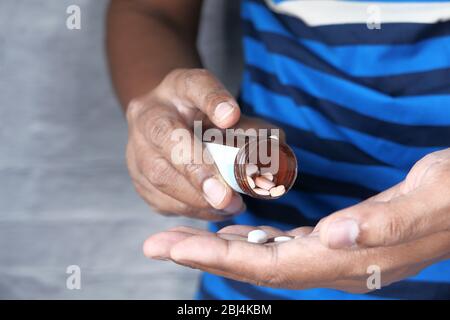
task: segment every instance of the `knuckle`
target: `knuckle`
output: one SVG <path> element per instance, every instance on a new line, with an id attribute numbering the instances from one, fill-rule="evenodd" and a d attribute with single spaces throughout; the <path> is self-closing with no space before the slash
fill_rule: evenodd
<path id="1" fill-rule="evenodd" d="M 163 116 L 154 118 L 149 122 L 148 127 L 148 137 L 151 143 L 156 147 L 160 148 L 166 143 L 170 136 L 172 131 L 176 124 L 176 121 L 169 117 Z"/>
<path id="2" fill-rule="evenodd" d="M 185 81 L 190 84 L 196 82 L 196 80 L 200 80 L 212 77 L 212 75 L 208 70 L 200 68 L 195 68 L 191 69 L 185 69 L 182 74 Z"/>
<path id="3" fill-rule="evenodd" d="M 189 177 L 193 177 L 193 179 L 196 182 L 200 183 L 200 182 L 205 180 L 207 177 L 213 175 L 209 173 L 209 171 L 206 166 L 202 164 L 190 163 L 191 164 L 186 164 L 184 167 L 185 175 Z"/>
<path id="4" fill-rule="evenodd" d="M 159 87 L 167 85 L 171 86 L 178 81 L 183 74 L 187 69 L 181 68 L 175 68 L 166 75 L 162 81 Z"/>
<path id="5" fill-rule="evenodd" d="M 204 87 L 205 83 L 209 83 L 213 79 L 214 79 L 211 73 L 205 69 L 188 69 L 180 74 L 180 81 L 178 82 L 180 86 L 178 89 L 185 90 L 187 94 L 198 92 L 198 90 L 193 90 L 199 86 Z"/>
<path id="6" fill-rule="evenodd" d="M 210 89 L 206 95 L 205 94 L 204 102 L 206 106 L 206 110 L 213 110 L 219 103 L 230 100 L 230 98 L 223 87 L 218 85 L 217 86 L 210 88 Z"/>
<path id="7" fill-rule="evenodd" d="M 174 211 L 177 213 L 184 215 L 192 215 L 194 214 L 196 210 L 190 206 L 184 203 L 178 202 L 174 204 Z"/>
<path id="8" fill-rule="evenodd" d="M 389 245 L 405 237 L 406 236 L 405 223 L 403 216 L 399 214 L 394 215 L 392 214 L 385 214 L 385 212 L 381 212 L 377 215 L 377 219 L 374 221 L 379 221 L 379 226 L 372 224 L 377 230 L 376 234 L 380 235 L 378 240 L 381 245 Z"/>
<path id="9" fill-rule="evenodd" d="M 275 246 L 270 246 L 272 247 L 267 247 L 268 253 L 269 258 L 267 262 L 267 267 L 262 268 L 260 276 L 257 285 L 263 285 L 271 287 L 281 287 L 288 286 L 289 282 L 287 275 L 283 272 L 279 272 L 279 270 L 286 270 L 281 265 L 280 267 L 280 262 L 278 256 L 278 252 Z"/>
<path id="10" fill-rule="evenodd" d="M 140 112 L 140 111 L 144 106 L 143 100 L 142 102 L 141 99 L 134 99 L 129 102 L 129 103 L 126 110 L 126 117 L 128 121 L 130 121 L 136 118 Z"/>
<path id="11" fill-rule="evenodd" d="M 171 164 L 165 159 L 160 157 L 155 159 L 150 162 L 150 167 L 146 174 L 149 181 L 156 187 L 164 187 L 168 181 L 172 179 L 173 172 Z"/>
<path id="12" fill-rule="evenodd" d="M 426 155 L 422 158 L 423 161 L 431 164 L 439 160 L 439 152 L 433 152 Z"/>

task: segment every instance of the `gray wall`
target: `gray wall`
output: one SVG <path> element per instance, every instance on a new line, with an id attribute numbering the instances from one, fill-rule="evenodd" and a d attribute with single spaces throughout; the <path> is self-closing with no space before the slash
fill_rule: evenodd
<path id="1" fill-rule="evenodd" d="M 135 193 L 129 180 L 124 160 L 124 149 L 126 141 L 126 125 L 109 83 L 103 49 L 104 16 L 107 0 L 1 0 L 0 5 L 0 298 L 98 298 L 190 298 L 194 294 L 198 273 L 166 262 L 148 261 L 141 253 L 141 242 L 151 233 L 179 224 L 204 225 L 199 222 L 166 218 L 154 215 Z M 231 66 L 237 71 L 226 75 L 225 80 L 234 91 L 238 87 L 239 64 L 231 63 L 240 52 L 237 45 L 225 50 L 212 33 L 204 32 L 201 37 L 207 63 L 220 73 Z M 214 18 L 223 6 L 224 0 L 208 0 L 204 17 L 216 25 L 222 36 L 229 38 L 235 34 L 235 21 Z M 70 31 L 65 28 L 66 9 L 69 4 L 79 4 L 82 10 L 82 31 Z M 80 265 L 82 272 L 82 290 L 66 290 L 66 267 L 73 264 Z"/>

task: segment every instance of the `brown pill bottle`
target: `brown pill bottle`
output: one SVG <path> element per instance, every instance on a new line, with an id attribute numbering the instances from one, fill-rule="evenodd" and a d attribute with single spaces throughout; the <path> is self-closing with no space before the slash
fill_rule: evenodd
<path id="1" fill-rule="evenodd" d="M 227 132 L 225 142 L 218 139 L 207 139 L 203 141 L 209 153 L 212 157 L 220 173 L 229 186 L 234 190 L 240 193 L 245 194 L 258 199 L 276 199 L 285 194 L 291 189 L 297 177 L 297 160 L 295 155 L 291 148 L 285 143 L 280 140 L 276 134 L 269 133 L 265 134 L 251 135 L 231 133 Z M 261 177 L 265 178 L 270 176 L 272 187 L 278 187 L 284 190 L 280 195 L 274 195 L 277 193 L 269 191 L 270 187 L 265 186 L 267 190 L 254 185 L 255 180 L 261 182 Z M 249 173 L 249 168 L 255 169 L 255 165 L 258 171 Z"/>

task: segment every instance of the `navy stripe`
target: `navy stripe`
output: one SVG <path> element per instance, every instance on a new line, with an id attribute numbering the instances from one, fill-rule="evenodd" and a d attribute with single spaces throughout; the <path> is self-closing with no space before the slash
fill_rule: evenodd
<path id="1" fill-rule="evenodd" d="M 285 203 L 281 203 L 277 200 L 263 201 L 246 196 L 244 196 L 246 205 L 248 210 L 260 219 L 267 220 L 267 225 L 270 225 L 276 215 L 276 222 L 282 224 L 289 229 L 295 228 L 301 226 L 315 226 L 322 217 L 319 216 L 315 219 L 309 218 L 302 213 L 300 209 Z M 359 185 L 338 181 L 307 174 L 301 173 L 297 179 L 292 189 L 303 192 L 317 193 L 344 196 L 356 198 L 363 200 L 368 198 L 378 193 L 377 191 L 369 189 Z M 214 223 L 219 230 L 227 226 L 236 224 L 233 219 Z"/>
<path id="2" fill-rule="evenodd" d="M 446 68 L 424 72 L 420 72 L 398 75 L 374 77 L 352 77 L 353 81 L 363 85 L 384 93 L 393 97 L 426 95 L 429 94 L 450 94 L 450 68 Z"/>
<path id="3" fill-rule="evenodd" d="M 394 97 L 419 95 L 428 94 L 443 94 L 450 93 L 450 87 L 449 83 L 450 75 L 450 68 L 441 69 L 390 76 L 362 77 L 351 76 L 330 64 L 316 55 L 293 39 L 278 34 L 256 30 L 253 24 L 249 21 L 244 20 L 243 25 L 244 35 L 263 42 L 268 49 L 272 52 L 282 54 L 298 61 L 305 65 L 325 73 L 365 86 Z"/>
<path id="4" fill-rule="evenodd" d="M 375 195 L 380 192 L 370 189 L 360 185 L 339 181 L 329 179 L 309 174 L 300 173 L 293 187 L 291 187 L 295 190 L 306 192 L 326 194 L 343 196 L 357 198 L 364 200 Z"/>
<path id="5" fill-rule="evenodd" d="M 307 218 L 298 208 L 288 205 L 289 204 L 280 203 L 275 200 L 271 200 L 263 201 L 249 197 L 245 197 L 245 202 L 247 209 L 259 218 L 266 219 L 268 224 L 276 217 L 277 222 L 290 226 L 290 229 L 295 228 L 301 226 L 315 226 L 319 222 L 320 218 L 314 219 Z"/>
<path id="6" fill-rule="evenodd" d="M 267 220 L 266 224 L 270 225 L 276 215 L 276 222 L 286 225 L 288 229 L 295 228 L 299 226 L 315 226 L 322 217 L 320 216 L 314 219 L 308 217 L 298 208 L 285 203 L 282 203 L 276 200 L 264 201 L 246 196 L 244 196 L 246 205 L 249 212 L 255 214 L 258 218 Z M 378 191 L 372 190 L 362 186 L 350 183 L 333 180 L 309 174 L 300 173 L 292 189 L 302 192 L 316 193 L 351 197 L 360 199 L 362 201 L 378 193 Z M 220 222 L 216 222 L 216 226 L 220 229 L 235 223 L 232 219 Z"/>
<path id="7" fill-rule="evenodd" d="M 371 292 L 370 294 L 375 296 L 384 297 L 413 300 L 414 299 L 440 299 L 444 300 L 450 299 L 450 283 L 445 283 L 422 281 L 410 281 L 408 280 L 395 283 L 381 289 Z"/>
<path id="8" fill-rule="evenodd" d="M 254 300 L 281 300 L 287 299 L 282 296 L 263 291 L 258 289 L 255 286 L 244 283 L 230 279 L 222 278 L 226 285 L 230 287 L 231 289 L 236 291 Z"/>
<path id="9" fill-rule="evenodd" d="M 426 147 L 445 147 L 450 145 L 450 126 L 430 126 L 408 125 L 389 122 L 366 116 L 325 99 L 320 99 L 310 95 L 299 88 L 289 85 L 282 84 L 276 76 L 253 66 L 247 65 L 247 69 L 253 81 L 263 86 L 270 91 L 292 98 L 297 105 L 305 105 L 313 108 L 325 117 L 338 125 L 350 128 L 380 138 L 407 146 Z"/>
<path id="10" fill-rule="evenodd" d="M 450 35 L 450 21 L 442 21 L 432 24 L 410 23 L 383 23 L 381 30 L 371 30 L 367 28 L 366 24 L 342 24 L 319 26 L 312 27 L 307 25 L 300 19 L 288 15 L 273 13 L 284 26 L 294 35 L 302 38 L 316 40 L 331 45 L 373 44 L 412 44 L 426 39 L 443 36 Z M 245 0 L 263 5 L 267 10 L 271 10 L 266 5 L 263 0 Z"/>
<path id="11" fill-rule="evenodd" d="M 372 157 L 351 143 L 329 139 L 321 138 L 312 132 L 306 130 L 282 123 L 273 119 L 267 119 L 273 124 L 283 129 L 286 134 L 288 144 L 314 153 L 330 160 L 357 164 L 383 166 L 388 165 L 388 164 Z M 254 111 L 256 108 L 240 99 L 239 98 L 239 103 L 242 109 L 247 115 L 256 117 L 260 116 Z"/>
<path id="12" fill-rule="evenodd" d="M 381 298 L 394 299 L 450 299 L 450 284 L 444 283 L 427 282 L 406 280 L 392 284 L 379 290 L 373 291 L 367 294 L 368 295 L 376 296 Z M 262 290 L 255 286 L 229 279 L 223 278 L 225 283 L 233 290 L 237 291 L 255 300 L 269 300 L 290 299 L 283 296 L 278 295 Z"/>

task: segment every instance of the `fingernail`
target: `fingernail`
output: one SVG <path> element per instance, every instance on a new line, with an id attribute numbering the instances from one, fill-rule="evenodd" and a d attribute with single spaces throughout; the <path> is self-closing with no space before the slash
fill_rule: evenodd
<path id="1" fill-rule="evenodd" d="M 332 248 L 338 248 L 351 247 L 356 244 L 356 240 L 360 232 L 358 224 L 355 220 L 351 219 L 344 219 L 338 220 L 333 222 L 329 225 L 327 233 L 328 237 L 328 246 Z"/>
<path id="2" fill-rule="evenodd" d="M 223 103 L 218 104 L 216 108 L 214 113 L 214 117 L 219 121 L 224 121 L 234 110 L 234 106 L 231 104 L 227 102 L 221 102 Z"/>
<path id="3" fill-rule="evenodd" d="M 226 195 L 227 191 L 227 189 L 224 184 L 220 181 L 214 178 L 208 178 L 203 184 L 203 191 L 205 195 L 206 199 L 212 206 L 216 207 L 220 205 L 224 199 Z"/>
<path id="4" fill-rule="evenodd" d="M 240 213 L 245 210 L 245 205 L 243 201 L 241 196 L 237 195 L 234 195 L 230 203 L 223 211 L 230 214 L 236 214 Z"/>
<path id="5" fill-rule="evenodd" d="M 152 257 L 152 259 L 162 261 L 169 261 L 170 259 L 166 257 L 156 256 L 154 257 Z"/>

